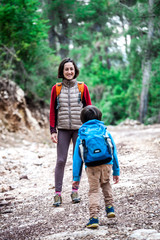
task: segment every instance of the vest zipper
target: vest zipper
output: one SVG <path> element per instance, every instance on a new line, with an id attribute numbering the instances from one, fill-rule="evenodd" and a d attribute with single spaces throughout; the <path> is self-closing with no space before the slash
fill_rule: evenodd
<path id="1" fill-rule="evenodd" d="M 69 127 L 71 130 L 71 110 L 70 97 L 70 81 L 69 83 L 68 94 L 68 98 L 69 112 Z"/>

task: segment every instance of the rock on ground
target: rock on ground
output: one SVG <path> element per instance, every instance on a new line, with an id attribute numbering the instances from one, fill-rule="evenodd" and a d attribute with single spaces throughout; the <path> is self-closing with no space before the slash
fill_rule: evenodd
<path id="1" fill-rule="evenodd" d="M 116 143 L 121 170 L 120 183 L 113 185 L 113 191 L 115 202 L 116 219 L 106 219 L 103 197 L 101 192 L 99 219 L 100 223 L 99 229 L 95 230 L 89 230 L 84 227 L 89 220 L 88 201 L 88 185 L 85 171 L 83 168 L 82 178 L 79 191 L 82 201 L 78 204 L 72 204 L 70 195 L 71 191 L 72 175 L 72 145 L 70 146 L 67 163 L 66 163 L 62 195 L 63 203 L 59 209 L 52 206 L 54 193 L 54 170 L 56 162 L 56 145 L 51 143 L 48 131 L 33 132 L 32 134 L 7 133 L 0 137 L 0 198 L 0 240 L 43 240 L 60 239 L 89 240 L 93 239 L 104 240 L 159 240 L 160 228 L 160 203 L 159 199 L 160 193 L 159 181 L 160 171 L 160 125 L 142 126 L 144 125 L 138 125 L 134 126 L 122 126 L 116 127 L 108 126 L 108 129 L 111 133 Z"/>

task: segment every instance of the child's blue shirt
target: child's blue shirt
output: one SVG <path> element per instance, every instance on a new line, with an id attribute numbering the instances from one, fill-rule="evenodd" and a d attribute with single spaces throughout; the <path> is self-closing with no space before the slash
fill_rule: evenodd
<path id="1" fill-rule="evenodd" d="M 79 145 L 80 145 L 81 131 L 88 126 L 95 124 L 103 125 L 105 124 L 101 121 L 95 119 L 93 120 L 88 121 L 81 126 L 78 132 L 78 136 L 75 147 L 74 151 L 73 160 L 73 181 L 80 181 L 81 174 L 83 165 L 83 162 L 80 156 Z M 113 155 L 112 160 L 108 163 L 106 164 L 113 164 L 113 176 L 119 176 L 120 174 L 119 161 L 118 163 L 117 151 L 116 146 L 112 137 L 110 133 L 110 131 L 109 133 L 106 127 L 106 129 L 107 133 L 109 137 L 110 138 L 113 145 Z"/>

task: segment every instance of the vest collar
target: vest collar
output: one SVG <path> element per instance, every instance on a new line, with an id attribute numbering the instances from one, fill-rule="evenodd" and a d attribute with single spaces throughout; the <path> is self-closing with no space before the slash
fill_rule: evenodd
<path id="1" fill-rule="evenodd" d="M 63 78 L 62 83 L 63 85 L 69 88 L 74 86 L 77 82 L 77 80 L 75 79 L 70 80 L 64 79 Z"/>

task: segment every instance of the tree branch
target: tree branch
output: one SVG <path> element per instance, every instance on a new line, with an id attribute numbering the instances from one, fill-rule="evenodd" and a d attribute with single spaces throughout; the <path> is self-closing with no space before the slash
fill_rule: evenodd
<path id="1" fill-rule="evenodd" d="M 29 76 L 24 66 L 23 61 L 19 59 L 15 52 L 14 52 L 6 46 L 2 44 L 2 47 L 16 60 L 19 64 L 25 77 L 28 79 L 29 79 Z"/>
<path id="2" fill-rule="evenodd" d="M 133 13 L 133 10 L 131 9 L 126 5 L 120 2 L 119 3 L 120 5 L 128 10 Z"/>

